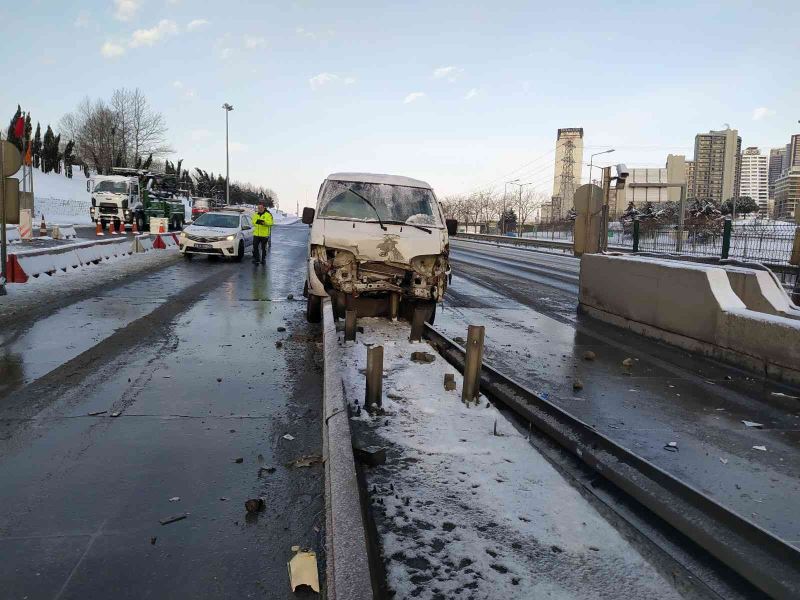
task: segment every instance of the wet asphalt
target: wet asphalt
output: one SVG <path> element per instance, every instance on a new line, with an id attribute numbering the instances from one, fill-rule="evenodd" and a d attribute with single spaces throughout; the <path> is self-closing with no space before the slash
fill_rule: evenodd
<path id="1" fill-rule="evenodd" d="M 486 324 L 485 358 L 501 371 L 534 390 L 628 448 L 778 536 L 800 548 L 800 399 L 800 390 L 764 380 L 748 372 L 659 343 L 581 315 L 576 315 L 579 261 L 569 256 L 454 241 L 452 248 L 454 278 L 435 326 L 450 336 L 465 336 L 467 324 Z M 621 364 L 627 357 L 635 361 L 630 369 Z M 584 352 L 593 351 L 595 360 L 585 360 Z M 760 423 L 762 427 L 747 427 L 744 420 Z M 677 442 L 677 449 L 664 448 L 671 442 Z M 577 379 L 582 388 L 573 388 Z"/>
<path id="2" fill-rule="evenodd" d="M 298 456 L 321 454 L 321 364 L 318 327 L 305 323 L 302 293 L 308 229 L 296 227 L 277 227 L 266 267 L 197 258 L 168 265 L 158 272 L 121 281 L 89 298 L 78 296 L 73 304 L 63 299 L 51 314 L 33 322 L 23 319 L 2 328 L 0 368 L 0 598 L 292 598 L 309 596 L 290 592 L 286 566 L 293 544 L 318 551 L 320 576 L 324 576 L 324 509 L 322 465 L 294 469 L 287 464 Z M 263 496 L 267 508 L 254 516 L 246 514 L 244 501 Z M 185 515 L 184 519 L 163 526 L 159 521 Z"/>

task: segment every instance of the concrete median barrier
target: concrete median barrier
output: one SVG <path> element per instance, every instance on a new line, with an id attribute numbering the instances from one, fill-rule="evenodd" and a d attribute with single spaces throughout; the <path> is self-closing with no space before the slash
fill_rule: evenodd
<path id="1" fill-rule="evenodd" d="M 761 277 L 745 274 L 734 274 L 733 278 L 747 303 L 735 293 L 726 269 L 700 264 L 638 257 L 591 254 L 581 258 L 579 301 L 582 312 L 640 334 L 754 370 L 770 377 L 800 384 L 800 321 L 786 316 L 753 310 L 747 307 L 767 303 L 773 291 Z"/>

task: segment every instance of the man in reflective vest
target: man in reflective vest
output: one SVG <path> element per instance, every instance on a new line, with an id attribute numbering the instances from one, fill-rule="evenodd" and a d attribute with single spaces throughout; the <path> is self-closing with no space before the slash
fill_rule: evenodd
<path id="1" fill-rule="evenodd" d="M 258 204 L 257 212 L 253 214 L 252 218 L 253 228 L 253 264 L 265 264 L 266 251 L 270 236 L 273 223 L 273 218 L 270 212 L 266 210 L 265 206 L 262 202 Z"/>

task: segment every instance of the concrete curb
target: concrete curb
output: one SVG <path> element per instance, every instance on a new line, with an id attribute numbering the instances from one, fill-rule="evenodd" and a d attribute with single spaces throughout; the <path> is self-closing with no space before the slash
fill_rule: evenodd
<path id="1" fill-rule="evenodd" d="M 374 596 L 370 572 L 366 530 L 361 505 L 356 470 L 354 461 L 348 409 L 344 398 L 342 377 L 337 368 L 338 341 L 330 298 L 325 298 L 322 303 L 324 372 L 323 385 L 323 452 L 325 460 L 325 487 L 326 521 L 327 598 L 331 600 L 373 600 Z"/>

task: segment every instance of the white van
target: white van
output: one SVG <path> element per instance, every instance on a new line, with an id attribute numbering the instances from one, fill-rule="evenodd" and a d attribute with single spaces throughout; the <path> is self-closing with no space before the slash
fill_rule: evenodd
<path id="1" fill-rule="evenodd" d="M 437 302 L 442 302 L 450 275 L 449 252 L 449 236 L 456 233 L 457 221 L 445 219 L 440 205 L 430 185 L 422 181 L 400 176 L 360 173 L 336 173 L 328 176 L 320 187 L 316 209 L 304 208 L 302 222 L 311 226 L 306 291 L 308 300 L 307 317 L 312 323 L 320 320 L 321 298 L 331 296 L 338 315 L 342 316 L 347 308 L 355 308 L 359 316 L 409 316 L 415 308 L 425 309 L 429 323 L 433 321 Z"/>

